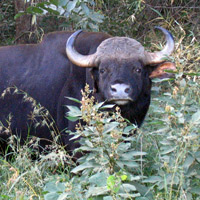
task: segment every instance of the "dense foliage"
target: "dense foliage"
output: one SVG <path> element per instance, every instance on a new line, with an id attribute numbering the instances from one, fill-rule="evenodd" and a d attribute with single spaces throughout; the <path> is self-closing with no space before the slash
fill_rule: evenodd
<path id="1" fill-rule="evenodd" d="M 15 27 L 14 14 L 15 16 L 14 9 L 14 5 L 12 2 L 11 4 L 9 0 L 5 0 L 0 2 L 0 45 L 5 44 L 3 45 L 10 44 L 14 39 L 15 31 Z"/>
<path id="2" fill-rule="evenodd" d="M 128 0 L 124 1 L 91 0 L 53 1 L 42 1 L 31 6 L 24 14 L 28 13 L 33 15 L 35 20 L 44 15 L 45 9 L 45 17 L 52 17 L 62 19 L 61 29 L 73 29 L 82 28 L 88 30 L 101 30 L 114 35 L 136 37 L 150 50 L 157 50 L 163 45 L 158 43 L 159 36 L 153 31 L 152 26 L 159 25 L 169 29 L 175 37 L 176 47 L 171 59 L 175 62 L 178 70 L 173 80 L 155 80 L 153 84 L 151 106 L 142 128 L 139 129 L 121 117 L 119 108 L 114 113 L 108 112 L 113 105 L 106 106 L 102 103 L 94 104 L 94 98 L 89 95 L 90 91 L 86 88 L 82 93 L 83 97 L 79 107 L 69 107 L 68 118 L 72 120 L 83 119 L 85 126 L 78 124 L 74 137 L 81 137 L 81 147 L 73 153 L 84 152 L 82 157 L 76 162 L 66 153 L 64 149 L 55 142 L 48 153 L 40 155 L 40 159 L 33 160 L 34 151 L 28 147 L 37 144 L 37 139 L 33 138 L 23 147 L 19 145 L 18 139 L 10 138 L 10 145 L 13 153 L 0 156 L 0 199 L 43 199 L 47 200 L 54 199 L 90 199 L 101 199 L 108 200 L 112 199 L 163 200 L 185 200 L 200 199 L 200 91 L 200 74 L 199 61 L 200 57 L 199 28 L 200 30 L 199 19 L 194 16 L 199 16 L 199 1 L 148 1 L 150 2 Z M 4 1 L 4 7 L 0 8 L 6 15 L 0 15 L 1 19 L 8 20 L 8 30 L 13 30 L 13 12 L 10 16 L 5 8 L 9 5 L 8 1 Z M 10 45 L 9 33 L 2 29 L 1 36 Z M 12 33 L 10 38 L 14 38 Z M 55 7 L 50 6 L 52 3 Z"/>

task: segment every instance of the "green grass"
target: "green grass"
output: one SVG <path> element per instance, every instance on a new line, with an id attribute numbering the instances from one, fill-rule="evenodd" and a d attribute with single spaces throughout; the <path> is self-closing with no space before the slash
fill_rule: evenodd
<path id="1" fill-rule="evenodd" d="M 118 110 L 114 116 L 110 116 L 98 109 L 101 106 L 96 106 L 96 112 L 93 108 L 93 100 L 88 99 L 88 106 L 82 109 L 82 117 L 87 123 L 85 127 L 80 126 L 77 130 L 77 135 L 83 135 L 81 150 L 91 151 L 79 160 L 79 164 L 77 167 L 62 149 L 56 145 L 51 153 L 45 155 L 41 155 L 40 159 L 33 161 L 30 156 L 30 149 L 25 146 L 18 149 L 9 160 L 1 156 L 0 165 L 0 195 L 1 199 L 54 199 L 58 198 L 62 199 L 104 199 L 122 199 L 141 195 L 145 199 L 164 199 L 168 200 L 181 199 L 200 199 L 200 193 L 199 187 L 200 183 L 200 168 L 199 164 L 200 158 L 199 142 L 200 122 L 200 109 L 199 80 L 194 76 L 189 76 L 182 78 L 177 76 L 176 81 L 158 83 L 154 83 L 151 107 L 144 124 L 137 134 L 132 136 L 128 139 L 120 134 L 130 132 L 135 129 L 127 122 L 122 119 Z M 95 127 L 96 132 L 91 131 L 91 126 Z M 73 115 L 73 108 L 70 114 Z M 111 117 L 114 122 L 110 122 Z M 102 132 L 104 129 L 109 131 Z M 132 152 L 130 156 L 128 152 Z M 125 190 L 121 189 L 125 186 Z"/>

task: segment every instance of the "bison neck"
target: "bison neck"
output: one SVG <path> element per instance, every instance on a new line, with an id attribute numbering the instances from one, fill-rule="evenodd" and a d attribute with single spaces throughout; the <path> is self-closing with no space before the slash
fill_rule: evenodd
<path id="1" fill-rule="evenodd" d="M 131 103 L 127 105 L 121 106 L 120 105 L 121 111 L 121 113 L 124 118 L 129 120 L 132 123 L 138 126 L 139 127 L 141 126 L 143 122 L 149 107 L 150 102 L 150 98 L 149 101 L 138 103 Z"/>
<path id="2" fill-rule="evenodd" d="M 132 123 L 138 126 L 139 127 L 141 126 L 143 122 L 149 108 L 150 102 L 150 93 L 146 94 L 147 93 L 142 93 L 138 98 L 138 100 L 134 102 L 131 102 L 125 105 L 121 106 L 119 106 L 121 111 L 122 117 L 129 120 Z M 95 97 L 98 101 L 99 102 L 105 101 L 105 100 L 100 94 L 96 94 Z"/>

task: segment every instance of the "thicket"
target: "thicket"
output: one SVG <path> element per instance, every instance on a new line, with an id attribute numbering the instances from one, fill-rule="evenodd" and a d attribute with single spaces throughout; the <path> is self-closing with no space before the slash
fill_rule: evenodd
<path id="1" fill-rule="evenodd" d="M 14 39 L 15 33 L 15 24 L 14 15 L 15 17 L 14 8 L 14 4 L 10 3 L 10 1 L 8 0 L 4 0 L 0 2 L 0 45 L 6 45 L 11 44 Z"/>
<path id="2" fill-rule="evenodd" d="M 172 32 L 175 39 L 176 47 L 171 59 L 176 63 L 177 69 L 175 79 L 159 81 L 155 80 L 153 84 L 151 106 L 142 128 L 138 129 L 120 116 L 120 108 L 113 113 L 106 112 L 113 104 L 106 107 L 101 103 L 95 104 L 93 97 L 88 96 L 90 92 L 87 87 L 83 92 L 83 98 L 80 104 L 80 108 L 70 106 L 68 116 L 72 121 L 79 118 L 85 121 L 85 126 L 78 124 L 74 137 L 82 136 L 80 142 L 82 146 L 75 151 L 85 152 L 84 156 L 79 159 L 77 165 L 64 150 L 55 142 L 50 152 L 45 155 L 40 155 L 40 159 L 33 161 L 30 156 L 31 152 L 30 146 L 31 140 L 22 148 L 16 140 L 10 142 L 10 146 L 13 150 L 12 160 L 7 159 L 7 155 L 0 157 L 0 199 L 43 199 L 47 200 L 54 199 L 102 199 L 106 200 L 115 199 L 130 199 L 145 200 L 149 199 L 164 200 L 196 200 L 200 199 L 200 84 L 200 70 L 199 66 L 200 54 L 199 31 L 200 25 L 198 17 L 200 13 L 199 1 L 166 1 L 138 1 L 128 0 L 122 1 L 116 0 L 112 1 L 100 0 L 69 1 L 65 0 L 59 1 L 51 1 L 51 3 L 59 9 L 54 10 L 45 0 L 40 4 L 36 3 L 25 12 L 33 15 L 35 20 L 43 15 L 42 10 L 48 11 L 45 17 L 54 17 L 61 20 L 59 29 L 71 29 L 98 30 L 107 32 L 113 35 L 126 36 L 136 38 L 150 51 L 162 48 L 162 38 L 152 29 L 156 25 L 163 26 Z M 13 34 L 7 34 L 6 29 L 1 29 L 1 36 L 9 45 L 14 33 L 12 27 L 14 22 L 12 14 L 7 16 L 12 20 L 7 25 Z M 7 15 L 1 15 L 1 19 Z M 61 8 L 65 10 L 64 14 Z"/>

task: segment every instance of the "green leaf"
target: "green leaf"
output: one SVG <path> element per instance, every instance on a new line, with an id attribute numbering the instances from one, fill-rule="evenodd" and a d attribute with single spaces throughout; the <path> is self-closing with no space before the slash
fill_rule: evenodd
<path id="1" fill-rule="evenodd" d="M 67 5 L 67 10 L 70 14 L 73 9 L 74 11 L 74 7 L 75 8 L 78 1 L 76 0 L 72 0 L 74 1 L 69 1 L 69 3 Z"/>
<path id="2" fill-rule="evenodd" d="M 151 9 L 156 13 L 162 18 L 163 18 L 162 14 L 157 10 L 151 7 L 149 8 Z"/>
<path id="3" fill-rule="evenodd" d="M 97 13 L 91 13 L 91 11 L 89 15 L 90 19 L 91 19 L 96 22 L 98 23 L 102 23 L 104 18 L 104 16 Z"/>
<path id="4" fill-rule="evenodd" d="M 68 116 L 66 118 L 71 121 L 74 122 L 80 119 L 80 117 L 76 117 Z"/>
<path id="5" fill-rule="evenodd" d="M 140 197 L 135 199 L 148 200 L 154 200 L 151 190 L 149 187 L 144 186 L 144 184 L 141 184 L 137 182 L 134 182 L 134 184 L 138 192 L 143 196 L 146 196 L 142 198 L 145 198 L 143 199 Z"/>
<path id="6" fill-rule="evenodd" d="M 200 195 L 200 187 L 192 187 L 190 190 L 191 193 Z"/>
<path id="7" fill-rule="evenodd" d="M 99 151 L 98 148 L 92 148 L 87 146 L 83 146 L 82 144 L 82 146 L 76 149 L 76 151 L 84 151 L 97 152 Z"/>
<path id="8" fill-rule="evenodd" d="M 128 160 L 126 161 L 129 161 L 133 159 L 133 155 L 132 154 L 128 152 L 128 153 L 121 154 L 120 156 L 120 160 L 124 161 Z"/>
<path id="9" fill-rule="evenodd" d="M 194 125 L 195 124 L 200 124 L 200 110 L 197 111 L 197 112 L 193 114 L 191 118 L 191 122 L 190 123 Z"/>
<path id="10" fill-rule="evenodd" d="M 130 149 L 131 145 L 132 144 L 128 142 L 126 143 L 121 143 L 118 145 L 117 152 L 121 154 L 122 153 L 126 152 Z"/>
<path id="11" fill-rule="evenodd" d="M 170 141 L 165 139 L 165 140 L 160 141 L 160 145 L 161 144 L 166 146 L 171 145 L 169 146 L 173 145 L 173 142 Z"/>
<path id="12" fill-rule="evenodd" d="M 27 8 L 26 11 L 27 13 L 34 14 L 42 14 L 43 12 L 43 10 L 37 7 L 36 7 L 31 6 Z"/>
<path id="13" fill-rule="evenodd" d="M 81 7 L 86 16 L 88 16 L 90 12 L 89 8 L 86 6 L 84 2 L 81 2 Z"/>
<path id="14" fill-rule="evenodd" d="M 185 119 L 183 113 L 179 112 L 177 112 L 176 115 L 178 119 L 178 121 L 180 124 L 184 124 L 185 123 Z"/>
<path id="15" fill-rule="evenodd" d="M 128 198 L 129 199 L 134 198 L 135 199 L 137 197 L 142 196 L 138 193 L 133 194 L 123 193 L 119 193 L 118 195 L 123 198 L 127 199 Z"/>
<path id="16" fill-rule="evenodd" d="M 81 104 L 81 101 L 75 98 L 70 97 L 66 97 L 64 98 L 68 98 L 68 99 L 77 103 Z"/>
<path id="17" fill-rule="evenodd" d="M 36 7 L 43 9 L 44 9 L 48 8 L 46 6 L 52 5 L 48 2 L 39 2 L 41 3 L 37 3 Z"/>
<path id="18" fill-rule="evenodd" d="M 58 11 L 48 7 L 49 8 L 45 7 L 44 10 L 48 11 L 48 13 L 56 15 L 60 15 L 60 13 Z"/>
<path id="19" fill-rule="evenodd" d="M 72 173 L 78 174 L 77 173 L 84 170 L 85 169 L 97 167 L 98 165 L 93 162 L 86 162 L 74 168 L 71 172 Z"/>
<path id="20" fill-rule="evenodd" d="M 81 137 L 79 136 L 81 135 L 76 134 L 78 135 L 71 134 L 74 136 L 68 140 L 72 141 L 70 140 L 75 140 Z"/>
<path id="21" fill-rule="evenodd" d="M 118 122 L 111 122 L 110 124 L 106 124 L 104 127 L 103 134 L 106 134 L 110 132 L 116 128 L 119 124 Z"/>
<path id="22" fill-rule="evenodd" d="M 45 195 L 44 196 L 44 200 L 57 200 L 59 196 L 59 194 L 54 192 L 50 193 L 49 193 Z"/>
<path id="23" fill-rule="evenodd" d="M 112 192 L 117 193 L 118 192 L 120 188 L 121 182 L 119 177 L 115 177 L 114 175 L 110 175 L 107 179 L 107 188 L 111 190 Z"/>
<path id="24" fill-rule="evenodd" d="M 59 3 L 58 0 L 50 0 L 50 3 L 56 6 L 58 6 Z"/>
<path id="25" fill-rule="evenodd" d="M 116 161 L 116 163 L 122 170 L 124 167 L 124 163 L 121 161 Z"/>
<path id="26" fill-rule="evenodd" d="M 75 117 L 81 117 L 82 116 L 82 112 L 81 111 L 78 107 L 74 106 L 68 106 L 66 107 L 70 110 L 68 112 L 68 116 Z"/>
<path id="27" fill-rule="evenodd" d="M 89 139 L 86 139 L 85 142 L 86 145 L 91 148 L 94 148 L 92 141 L 91 143 Z"/>
<path id="28" fill-rule="evenodd" d="M 136 197 L 135 200 L 151 200 L 149 198 L 143 197 Z"/>
<path id="29" fill-rule="evenodd" d="M 129 126 L 125 127 L 124 131 L 122 132 L 126 133 L 130 133 L 129 132 L 136 129 L 137 127 L 134 125 Z"/>
<path id="30" fill-rule="evenodd" d="M 69 1 L 70 0 L 59 0 L 58 3 L 58 5 L 64 7 L 62 6 L 66 6 Z"/>
<path id="31" fill-rule="evenodd" d="M 105 186 L 107 185 L 107 181 L 108 175 L 106 172 L 101 172 L 99 173 L 98 173 L 94 175 L 89 178 L 89 183 L 90 183 L 96 186 L 100 187 Z"/>
<path id="32" fill-rule="evenodd" d="M 126 175 L 122 175 L 120 176 L 122 181 L 123 181 L 127 180 L 128 176 Z"/>
<path id="33" fill-rule="evenodd" d="M 200 151 L 199 151 L 195 152 L 194 156 L 195 154 L 195 160 L 196 158 L 199 163 L 200 161 Z"/>
<path id="34" fill-rule="evenodd" d="M 1 198 L 0 199 L 5 200 L 10 200 L 10 197 L 6 195 L 0 195 Z"/>
<path id="35" fill-rule="evenodd" d="M 144 156 L 148 154 L 146 152 L 138 151 L 129 151 L 128 154 L 131 154 L 133 156 Z"/>
<path id="36" fill-rule="evenodd" d="M 185 88 L 187 84 L 185 80 L 186 79 L 182 79 L 179 84 L 180 84 L 181 89 L 182 88 Z"/>
<path id="37" fill-rule="evenodd" d="M 200 76 L 200 73 L 197 73 L 193 72 L 191 73 L 183 73 L 184 75 L 195 76 Z"/>
<path id="38" fill-rule="evenodd" d="M 183 166 L 187 171 L 189 168 L 195 160 L 195 158 L 194 158 L 190 155 L 189 154 L 186 158 L 184 163 Z"/>
<path id="39" fill-rule="evenodd" d="M 89 197 L 103 195 L 108 194 L 109 190 L 106 186 L 102 187 L 90 187 L 87 193 L 86 194 L 87 199 Z"/>
<path id="40" fill-rule="evenodd" d="M 130 184 L 125 183 L 121 185 L 122 190 L 124 190 L 126 192 L 136 191 L 136 187 L 135 186 Z"/>
<path id="41" fill-rule="evenodd" d="M 106 196 L 102 198 L 104 199 L 102 200 L 113 200 L 112 196 Z"/>
<path id="42" fill-rule="evenodd" d="M 142 181 L 144 183 L 155 183 L 163 181 L 163 178 L 159 176 L 150 176 L 150 177 Z"/>
<path id="43" fill-rule="evenodd" d="M 105 102 L 101 102 L 95 105 L 94 106 L 95 109 L 98 110 L 99 110 L 99 107 L 100 109 Z"/>
<path id="44" fill-rule="evenodd" d="M 63 183 L 58 182 L 58 183 L 53 182 L 49 182 L 45 185 L 44 189 L 45 191 L 52 192 L 63 192 L 65 189 L 65 184 Z"/>
<path id="45" fill-rule="evenodd" d="M 18 13 L 14 16 L 14 18 L 15 20 L 21 16 L 27 14 L 24 12 L 20 12 Z"/>
<path id="46" fill-rule="evenodd" d="M 68 193 L 65 193 L 61 194 L 57 200 L 66 200 L 69 195 Z"/>
<path id="47" fill-rule="evenodd" d="M 168 81 L 173 80 L 175 79 L 171 78 L 164 78 L 162 79 L 156 78 L 151 81 L 154 83 L 159 83 Z"/>
<path id="48" fill-rule="evenodd" d="M 114 107 L 116 105 L 114 104 L 108 104 L 103 106 L 102 105 L 101 109 L 110 109 Z"/>
<path id="49" fill-rule="evenodd" d="M 99 26 L 97 24 L 93 23 L 88 23 L 88 25 L 92 31 L 98 31 L 99 30 Z"/>
<path id="50" fill-rule="evenodd" d="M 160 153 L 163 155 L 173 152 L 176 148 L 176 146 L 172 146 L 170 147 L 169 145 L 168 147 L 164 147 L 162 152 Z"/>
<path id="51" fill-rule="evenodd" d="M 136 168 L 139 167 L 139 164 L 133 161 L 123 161 L 123 164 L 128 167 L 132 168 Z"/>

